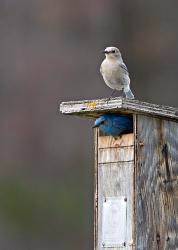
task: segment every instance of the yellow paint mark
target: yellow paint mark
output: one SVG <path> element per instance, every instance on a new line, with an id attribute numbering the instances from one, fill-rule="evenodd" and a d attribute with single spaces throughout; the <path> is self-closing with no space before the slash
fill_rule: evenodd
<path id="1" fill-rule="evenodd" d="M 91 102 L 93 103 L 89 103 L 88 102 L 87 107 L 91 109 L 95 109 L 97 105 L 97 103 L 95 102 Z"/>

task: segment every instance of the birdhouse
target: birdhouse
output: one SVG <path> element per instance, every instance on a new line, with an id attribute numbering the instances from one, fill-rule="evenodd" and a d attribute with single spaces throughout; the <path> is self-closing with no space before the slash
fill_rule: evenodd
<path id="1" fill-rule="evenodd" d="M 174 108 L 121 98 L 115 98 L 108 101 L 106 99 L 65 102 L 61 103 L 60 110 L 63 114 L 74 115 L 95 119 L 100 116 L 107 113 L 123 114 L 127 114 L 133 117 L 133 133 L 123 135 L 116 138 L 101 134 L 98 128 L 95 129 L 95 160 L 94 181 L 95 185 L 94 202 L 94 249 L 97 250 L 112 250 L 124 249 L 149 250 L 178 249 L 178 110 Z"/>

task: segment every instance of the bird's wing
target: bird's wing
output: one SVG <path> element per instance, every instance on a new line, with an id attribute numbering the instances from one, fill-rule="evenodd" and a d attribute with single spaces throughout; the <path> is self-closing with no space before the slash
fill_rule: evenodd
<path id="1" fill-rule="evenodd" d="M 115 116 L 112 120 L 114 128 L 115 127 L 117 127 L 121 129 L 132 129 L 133 126 L 132 121 L 130 118 L 122 116 L 121 117 Z"/>
<path id="2" fill-rule="evenodd" d="M 129 73 L 127 67 L 124 63 L 121 63 L 119 66 L 123 69 L 125 73 L 129 75 Z"/>

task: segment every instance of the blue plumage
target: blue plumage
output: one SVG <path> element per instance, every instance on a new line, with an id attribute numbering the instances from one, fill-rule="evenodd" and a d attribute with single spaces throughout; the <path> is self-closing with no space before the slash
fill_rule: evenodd
<path id="1" fill-rule="evenodd" d="M 123 134 L 132 133 L 133 131 L 133 118 L 129 116 L 123 115 L 109 114 L 105 114 L 96 119 L 95 122 L 94 127 L 99 127 L 100 130 L 107 135 L 118 136 Z"/>

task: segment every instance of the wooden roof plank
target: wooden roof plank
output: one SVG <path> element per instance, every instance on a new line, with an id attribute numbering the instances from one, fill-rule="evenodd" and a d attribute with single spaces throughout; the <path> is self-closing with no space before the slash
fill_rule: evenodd
<path id="1" fill-rule="evenodd" d="M 86 100 L 77 101 L 63 102 L 60 105 L 59 111 L 63 114 L 83 116 L 90 117 L 97 117 L 104 113 L 110 112 L 133 113 L 137 113 L 150 115 L 168 118 L 171 119 L 178 120 L 178 108 L 171 107 L 162 105 L 148 103 L 137 100 L 126 99 L 121 97 L 116 97 L 118 98 L 113 98 L 108 101 L 108 99 Z"/>

